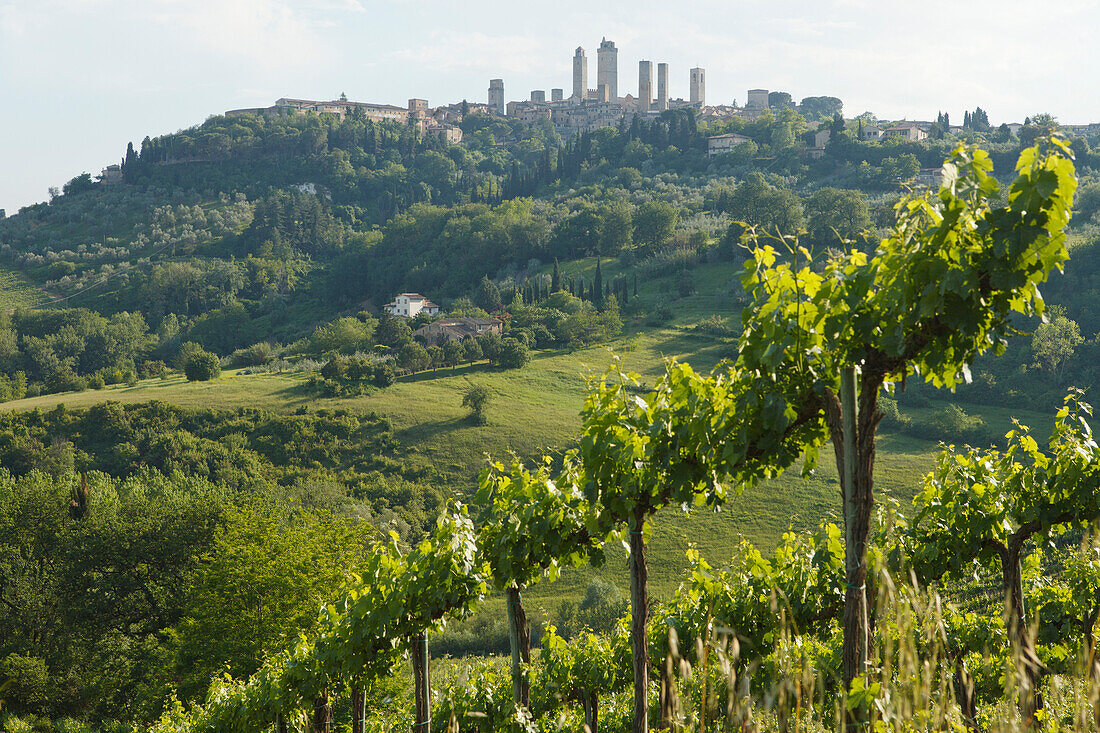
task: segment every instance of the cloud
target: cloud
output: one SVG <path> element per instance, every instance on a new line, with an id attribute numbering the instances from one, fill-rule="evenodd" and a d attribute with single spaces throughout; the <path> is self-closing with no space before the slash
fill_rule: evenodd
<path id="1" fill-rule="evenodd" d="M 335 3 L 329 2 L 292 5 L 278 0 L 221 0 L 216 3 L 195 3 L 188 0 L 160 0 L 150 6 L 155 22 L 164 28 L 176 28 L 185 39 L 223 57 L 235 58 L 265 68 L 282 68 L 307 64 L 328 63 L 333 57 L 332 50 L 323 43 L 318 29 L 321 24 L 312 13 Z M 340 2 L 344 9 L 360 4 L 353 2 Z"/>

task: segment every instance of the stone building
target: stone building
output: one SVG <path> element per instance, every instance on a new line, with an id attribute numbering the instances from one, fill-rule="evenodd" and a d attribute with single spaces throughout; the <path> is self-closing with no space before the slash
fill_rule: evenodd
<path id="1" fill-rule="evenodd" d="M 639 81 L 638 90 L 637 111 L 642 114 L 648 112 L 652 104 L 652 95 L 653 77 L 652 62 L 647 60 L 643 60 L 639 62 Z"/>
<path id="2" fill-rule="evenodd" d="M 705 70 L 701 68 L 697 67 L 690 70 L 690 79 L 689 100 L 692 105 L 705 106 Z"/>
<path id="3" fill-rule="evenodd" d="M 657 96 L 656 109 L 659 111 L 664 111 L 669 109 L 668 63 L 660 62 L 657 67 Z"/>
<path id="4" fill-rule="evenodd" d="M 588 68 L 587 59 L 583 47 L 578 47 L 573 58 L 573 91 L 572 98 L 581 101 L 587 98 L 588 86 Z"/>
<path id="5" fill-rule="evenodd" d="M 460 341 L 469 337 L 476 337 L 489 332 L 494 332 L 498 335 L 502 335 L 502 321 L 495 318 L 474 318 L 457 317 L 453 318 L 444 318 L 418 328 L 413 333 L 414 338 L 427 345 L 436 345 L 451 341 Z"/>
<path id="6" fill-rule="evenodd" d="M 488 105 L 491 113 L 501 116 L 505 116 L 505 92 L 503 79 L 491 79 L 488 91 Z"/>
<path id="7" fill-rule="evenodd" d="M 597 89 L 600 94 L 600 101 L 616 101 L 618 97 L 617 76 L 617 49 L 614 42 L 604 38 L 601 42 L 598 51 Z"/>

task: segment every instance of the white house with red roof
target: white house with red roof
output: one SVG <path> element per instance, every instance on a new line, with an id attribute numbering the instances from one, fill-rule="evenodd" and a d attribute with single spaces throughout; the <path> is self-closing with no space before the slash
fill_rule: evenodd
<path id="1" fill-rule="evenodd" d="M 383 306 L 384 311 L 392 315 L 407 318 L 411 318 L 422 312 L 430 316 L 440 313 L 440 306 L 418 293 L 403 293 L 396 296 L 394 301 Z"/>

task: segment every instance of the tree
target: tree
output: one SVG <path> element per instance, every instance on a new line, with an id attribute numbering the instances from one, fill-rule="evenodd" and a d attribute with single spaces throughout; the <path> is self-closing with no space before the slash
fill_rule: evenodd
<path id="1" fill-rule="evenodd" d="M 492 397 L 492 393 L 484 386 L 476 385 L 465 391 L 461 406 L 470 408 L 470 415 L 474 423 L 479 426 L 487 424 L 487 409 Z"/>
<path id="2" fill-rule="evenodd" d="M 828 128 L 833 138 L 838 137 L 845 131 L 845 121 L 843 116 L 838 112 L 833 117 Z"/>
<path id="3" fill-rule="evenodd" d="M 803 226 L 803 213 L 800 198 L 787 188 L 771 188 L 759 172 L 753 172 L 747 176 L 744 182 L 736 188 L 730 199 L 728 212 L 737 221 L 730 227 L 734 227 L 739 239 L 742 228 L 738 222 L 742 222 L 768 233 L 794 233 Z"/>
<path id="4" fill-rule="evenodd" d="M 500 290 L 487 276 L 483 276 L 480 282 L 475 298 L 475 303 L 486 311 L 491 312 L 498 310 L 502 307 L 502 302 Z"/>
<path id="5" fill-rule="evenodd" d="M 426 631 L 437 628 L 444 618 L 468 615 L 472 605 L 483 597 L 488 587 L 483 562 L 478 553 L 472 526 L 463 507 L 458 504 L 440 517 L 433 532 L 405 553 L 400 551 L 393 540 L 363 553 L 355 582 L 346 587 L 334 601 L 324 605 L 317 619 L 315 632 L 299 639 L 291 651 L 270 657 L 247 682 L 218 679 L 205 705 L 195 705 L 186 710 L 178 703 L 165 712 L 155 729 L 162 730 L 262 730 L 281 725 L 282 716 L 298 709 L 304 701 L 316 701 L 334 682 L 349 680 L 355 684 L 391 675 L 408 647 L 400 642 L 424 637 Z M 427 685 L 420 683 L 417 704 L 417 729 L 428 729 Z"/>
<path id="6" fill-rule="evenodd" d="M 500 366 L 506 369 L 516 369 L 524 367 L 530 362 L 531 356 L 528 346 L 523 342 L 513 338 L 506 338 L 502 340 L 499 355 L 497 362 Z"/>
<path id="7" fill-rule="evenodd" d="M 291 647 L 303 632 L 308 633 L 316 628 L 318 605 L 332 600 L 337 588 L 352 575 L 370 542 L 373 531 L 366 523 L 354 524 L 336 515 L 284 512 L 257 501 L 239 508 L 228 507 L 213 547 L 195 572 L 185 614 L 177 628 L 178 645 L 173 663 L 184 681 L 182 691 L 186 699 L 202 698 L 210 682 L 224 667 L 237 676 L 251 675 L 267 658 Z"/>
<path id="8" fill-rule="evenodd" d="M 470 362 L 475 362 L 487 357 L 483 352 L 481 344 L 477 338 L 468 336 L 462 341 L 464 350 L 464 358 Z"/>
<path id="9" fill-rule="evenodd" d="M 456 366 L 464 360 L 465 356 L 465 351 L 461 341 L 457 340 L 447 340 L 443 345 L 444 359 L 444 363 L 452 367 L 452 372 L 454 372 Z"/>
<path id="10" fill-rule="evenodd" d="M 604 297 L 604 293 L 603 280 L 600 260 L 597 257 L 597 263 L 593 285 L 592 302 L 598 307 L 602 304 Z"/>
<path id="11" fill-rule="evenodd" d="M 842 114 L 843 110 L 843 106 L 842 102 L 839 98 L 827 96 L 811 97 L 803 98 L 797 110 L 807 119 L 811 121 L 831 118 L 837 114 Z"/>
<path id="12" fill-rule="evenodd" d="M 65 184 L 62 189 L 63 194 L 67 196 L 72 195 L 76 195 L 90 191 L 94 189 L 96 185 L 89 173 L 85 172 L 75 177 Z"/>
<path id="13" fill-rule="evenodd" d="M 901 183 L 913 179 L 920 172 L 920 162 L 913 153 L 903 153 L 898 156 L 887 157 L 882 161 L 881 168 L 883 178 L 886 183 Z"/>
<path id="14" fill-rule="evenodd" d="M 639 244 L 653 251 L 663 248 L 671 237 L 679 218 L 680 211 L 665 201 L 648 201 L 637 207 L 633 217 L 634 231 L 634 240 Z"/>
<path id="15" fill-rule="evenodd" d="M 430 366 L 434 372 L 438 367 L 442 366 L 446 363 L 446 359 L 444 349 L 438 345 L 433 344 L 433 345 L 427 347 L 428 359 Z"/>
<path id="16" fill-rule="evenodd" d="M 551 294 L 552 294 L 561 290 L 561 275 L 557 258 L 555 258 L 553 272 L 552 270 L 551 285 Z"/>
<path id="17" fill-rule="evenodd" d="M 203 350 L 190 356 L 184 367 L 184 372 L 188 381 L 207 381 L 219 378 L 221 371 L 220 359 L 214 354 Z"/>
<path id="18" fill-rule="evenodd" d="M 841 246 L 841 240 L 855 239 L 869 229 L 872 225 L 866 198 L 860 191 L 826 187 L 817 190 L 806 199 L 805 212 L 808 219 L 808 235 L 812 243 L 818 246 Z"/>
<path id="19" fill-rule="evenodd" d="M 483 333 L 477 337 L 477 343 L 481 355 L 477 358 L 484 358 L 491 363 L 496 363 L 500 356 L 502 344 L 502 340 L 499 334 L 495 331 L 490 330 Z"/>
<path id="20" fill-rule="evenodd" d="M 1051 306 L 1050 317 L 1047 322 L 1039 324 L 1033 335 L 1031 345 L 1036 367 L 1053 374 L 1060 380 L 1066 364 L 1073 357 L 1076 347 L 1084 341 L 1078 324 L 1066 317 L 1064 308 L 1060 306 Z"/>
<path id="21" fill-rule="evenodd" d="M 402 346 L 397 358 L 397 362 L 399 367 L 410 372 L 415 372 L 420 371 L 428 367 L 430 363 L 430 358 L 426 349 L 421 345 L 415 341 L 410 340 Z"/>
<path id="22" fill-rule="evenodd" d="M 375 333 L 375 340 L 380 344 L 391 347 L 397 347 L 412 338 L 411 329 L 405 319 L 384 312 L 380 315 Z"/>
<path id="23" fill-rule="evenodd" d="M 599 254 L 606 256 L 615 256 L 632 243 L 633 228 L 630 203 L 622 200 L 615 200 L 600 207 L 599 244 Z"/>
<path id="24" fill-rule="evenodd" d="M 777 109 L 787 107 L 794 107 L 792 96 L 788 92 L 776 91 L 768 93 L 768 106 L 772 109 Z"/>

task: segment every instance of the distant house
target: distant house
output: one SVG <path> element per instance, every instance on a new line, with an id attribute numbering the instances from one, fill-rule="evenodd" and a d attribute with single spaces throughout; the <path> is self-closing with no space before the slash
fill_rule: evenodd
<path id="1" fill-rule="evenodd" d="M 713 157 L 730 152 L 739 145 L 752 141 L 749 137 L 735 133 L 728 133 L 726 134 L 708 137 L 708 157 Z"/>
<path id="2" fill-rule="evenodd" d="M 412 318 L 422 312 L 430 316 L 439 314 L 440 306 L 431 301 L 424 296 L 417 293 L 402 293 L 397 296 L 393 302 L 386 304 L 383 308 L 386 312 L 392 315 L 407 318 Z"/>
<path id="3" fill-rule="evenodd" d="M 831 138 L 831 130 L 827 129 L 822 129 L 814 133 L 814 148 L 819 148 L 824 149 Z"/>
<path id="4" fill-rule="evenodd" d="M 421 327 L 413 332 L 413 336 L 427 345 L 440 344 L 449 341 L 460 341 L 467 337 L 476 337 L 489 332 L 493 332 L 502 335 L 502 321 L 495 318 L 477 318 L 455 317 L 453 318 L 444 318 Z"/>
<path id="5" fill-rule="evenodd" d="M 123 183 L 123 175 L 120 164 L 112 164 L 103 169 L 98 179 L 100 183 L 107 185 L 115 185 Z"/>
<path id="6" fill-rule="evenodd" d="M 876 126 L 868 125 L 863 127 L 860 137 L 862 141 L 878 141 L 881 137 L 881 130 Z"/>
<path id="7" fill-rule="evenodd" d="M 887 128 L 881 131 L 881 139 L 899 138 L 914 141 L 922 141 L 928 138 L 928 134 L 921 127 L 915 124 L 904 124 Z"/>
<path id="8" fill-rule="evenodd" d="M 921 168 L 915 179 L 916 183 L 928 186 L 938 190 L 942 182 L 943 176 L 943 172 L 942 168 Z"/>

